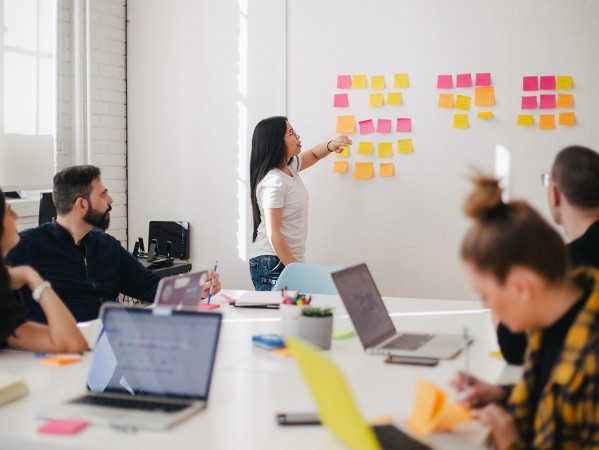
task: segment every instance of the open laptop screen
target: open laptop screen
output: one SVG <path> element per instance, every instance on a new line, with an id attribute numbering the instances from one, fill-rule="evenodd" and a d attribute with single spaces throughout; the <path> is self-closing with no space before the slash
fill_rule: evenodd
<path id="1" fill-rule="evenodd" d="M 361 264 L 341 271 L 332 273 L 332 277 L 348 313 L 364 347 L 369 348 L 392 336 L 396 330 L 366 264 Z"/>
<path id="2" fill-rule="evenodd" d="M 128 393 L 132 395 L 151 395 L 206 400 L 208 395 L 216 352 L 221 322 L 221 314 L 208 313 L 173 311 L 164 308 L 158 309 L 125 308 L 116 306 L 103 306 L 101 314 L 101 328 L 93 355 L 87 382 L 89 391 Z"/>

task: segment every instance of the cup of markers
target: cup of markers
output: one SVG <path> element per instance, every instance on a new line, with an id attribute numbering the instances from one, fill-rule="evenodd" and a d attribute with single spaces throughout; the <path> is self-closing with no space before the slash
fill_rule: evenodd
<path id="1" fill-rule="evenodd" d="M 279 308 L 281 315 L 281 320 L 282 328 L 281 333 L 283 336 L 288 335 L 296 336 L 298 332 L 297 330 L 299 317 L 301 316 L 302 307 L 310 306 L 312 296 L 304 294 L 299 294 L 292 296 L 288 295 L 287 288 L 282 291 L 283 300 Z"/>

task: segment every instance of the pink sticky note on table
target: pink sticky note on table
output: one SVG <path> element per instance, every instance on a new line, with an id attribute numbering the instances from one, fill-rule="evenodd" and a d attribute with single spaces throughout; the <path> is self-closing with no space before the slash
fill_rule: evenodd
<path id="1" fill-rule="evenodd" d="M 540 108 L 543 109 L 552 109 L 556 107 L 556 99 L 555 95 L 551 94 L 546 94 L 544 95 L 540 95 Z"/>
<path id="2" fill-rule="evenodd" d="M 523 90 L 526 91 L 535 91 L 539 90 L 538 77 L 539 76 L 524 76 L 523 79 Z"/>
<path id="3" fill-rule="evenodd" d="M 213 310 L 219 308 L 221 307 L 219 306 L 221 305 L 212 303 L 210 304 L 204 303 L 200 303 L 198 306 L 198 310 L 203 311 Z"/>
<path id="4" fill-rule="evenodd" d="M 397 121 L 397 126 L 396 131 L 399 132 L 410 132 L 411 130 L 411 119 L 409 118 L 398 118 Z"/>
<path id="5" fill-rule="evenodd" d="M 522 96 L 521 109 L 536 109 L 537 107 L 537 96 Z"/>
<path id="6" fill-rule="evenodd" d="M 491 86 L 491 74 L 489 73 L 478 73 L 476 74 L 476 78 L 475 85 L 478 86 Z"/>
<path id="7" fill-rule="evenodd" d="M 442 89 L 451 89 L 453 86 L 452 75 L 438 75 L 437 88 Z"/>
<path id="8" fill-rule="evenodd" d="M 369 134 L 374 132 L 374 128 L 373 121 L 370 119 L 362 121 L 359 122 L 360 131 L 360 134 Z"/>
<path id="9" fill-rule="evenodd" d="M 471 87 L 472 85 L 472 77 L 470 73 L 465 73 L 467 74 L 458 74 L 456 78 L 456 87 Z"/>
<path id="10" fill-rule="evenodd" d="M 378 119 L 377 124 L 377 130 L 375 130 L 379 133 L 390 133 L 391 131 L 392 125 L 392 121 L 388 119 Z"/>
<path id="11" fill-rule="evenodd" d="M 47 434 L 54 434 L 71 435 L 75 434 L 86 427 L 89 423 L 84 421 L 78 420 L 49 420 L 43 425 L 37 429 L 38 433 Z"/>
<path id="12" fill-rule="evenodd" d="M 335 94 L 334 97 L 334 107 L 348 107 L 349 103 L 348 102 L 348 95 L 347 93 L 343 93 L 341 94 Z"/>
<path id="13" fill-rule="evenodd" d="M 352 79 L 351 75 L 339 75 L 338 77 L 337 84 L 337 88 L 342 89 L 347 89 L 351 88 L 352 80 Z"/>
<path id="14" fill-rule="evenodd" d="M 556 86 L 556 80 L 555 76 L 541 76 L 540 79 L 540 89 L 543 90 L 555 90 Z"/>

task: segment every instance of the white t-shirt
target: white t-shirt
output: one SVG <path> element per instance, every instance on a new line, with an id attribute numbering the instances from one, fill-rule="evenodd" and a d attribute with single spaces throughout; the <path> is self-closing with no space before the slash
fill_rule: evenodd
<path id="1" fill-rule="evenodd" d="M 277 208 L 282 208 L 281 231 L 294 257 L 300 262 L 304 262 L 305 246 L 307 234 L 309 194 L 299 175 L 302 161 L 300 156 L 296 156 L 288 167 L 292 175 L 290 176 L 278 169 L 271 169 L 259 183 L 256 190 L 256 196 L 261 218 L 257 233 L 257 237 L 254 243 L 249 258 L 265 255 L 276 255 L 267 237 L 264 216 L 264 208 L 272 209 Z"/>

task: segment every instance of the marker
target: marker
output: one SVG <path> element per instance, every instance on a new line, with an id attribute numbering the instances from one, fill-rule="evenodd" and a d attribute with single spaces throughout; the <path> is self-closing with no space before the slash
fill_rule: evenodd
<path id="1" fill-rule="evenodd" d="M 211 299 L 212 295 L 213 285 L 214 281 L 213 282 L 212 280 L 208 295 L 207 304 L 210 304 Z M 215 276 L 216 276 L 217 268 L 218 261 L 216 259 L 213 271 L 213 280 L 214 280 Z"/>

